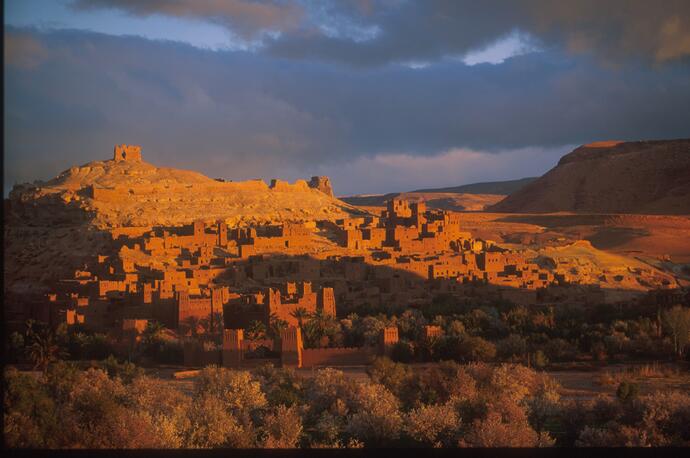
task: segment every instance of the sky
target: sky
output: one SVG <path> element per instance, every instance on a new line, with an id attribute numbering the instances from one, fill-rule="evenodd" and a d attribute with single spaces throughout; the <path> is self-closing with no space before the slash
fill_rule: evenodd
<path id="1" fill-rule="evenodd" d="M 576 146 L 598 140 L 634 140 L 690 137 L 690 2 L 683 0 L 650 1 L 634 0 L 581 0 L 577 2 L 474 0 L 224 0 L 5 0 L 4 5 L 4 195 L 17 183 L 50 179 L 69 167 L 110 158 L 115 143 L 141 144 L 145 160 L 156 165 L 196 170 L 209 176 L 234 180 L 282 178 L 290 181 L 328 174 L 337 195 L 382 193 L 540 176 Z"/>

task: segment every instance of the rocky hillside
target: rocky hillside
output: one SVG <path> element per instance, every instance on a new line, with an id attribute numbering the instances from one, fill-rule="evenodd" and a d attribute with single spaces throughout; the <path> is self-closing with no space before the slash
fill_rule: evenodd
<path id="1" fill-rule="evenodd" d="M 675 140 L 622 142 L 614 141 L 593 143 L 579 147 L 563 157 L 555 167 L 540 178 L 487 209 L 493 212 L 513 212 L 520 213 L 570 211 L 575 212 L 657 214 L 690 214 L 690 139 Z"/>
<path id="2" fill-rule="evenodd" d="M 11 193 L 7 205 L 11 222 L 25 222 L 31 225 L 74 223 L 78 221 L 91 223 L 101 229 L 134 226 L 174 225 L 187 224 L 199 218 L 209 221 L 224 220 L 230 224 L 246 222 L 278 222 L 288 220 L 333 219 L 352 212 L 354 208 L 330 196 L 330 184 L 325 176 L 309 183 L 299 179 L 294 185 L 275 179 L 270 186 L 260 180 L 237 182 L 227 182 L 215 180 L 196 172 L 160 167 L 141 161 L 109 161 L 92 162 L 82 166 L 69 169 L 50 181 L 16 186 Z"/>
<path id="3" fill-rule="evenodd" d="M 489 195 L 508 195 L 513 193 L 522 188 L 526 185 L 538 179 L 538 177 L 528 177 L 520 179 L 504 181 L 472 183 L 453 187 L 441 188 L 420 189 L 412 192 L 419 193 L 448 193 Z"/>

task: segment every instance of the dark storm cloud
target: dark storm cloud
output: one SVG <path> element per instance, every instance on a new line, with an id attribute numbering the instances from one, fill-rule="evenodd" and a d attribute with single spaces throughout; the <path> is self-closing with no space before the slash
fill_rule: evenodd
<path id="1" fill-rule="evenodd" d="M 201 19 L 224 26 L 244 37 L 251 38 L 265 30 L 279 31 L 292 29 L 300 22 L 303 12 L 299 5 L 276 1 L 226 0 L 145 0 L 73 0 L 72 5 L 77 9 L 86 10 L 90 9 L 111 8 L 121 9 L 135 15 L 146 16 L 153 14 L 159 14 L 183 18 Z"/>
<path id="2" fill-rule="evenodd" d="M 342 61 L 358 65 L 374 65 L 404 61 L 434 61 L 445 56 L 461 55 L 490 43 L 517 30 L 529 34 L 544 47 L 561 47 L 575 52 L 596 54 L 602 59 L 615 62 L 629 58 L 642 58 L 658 62 L 684 58 L 690 54 L 690 2 L 686 0 L 667 0 L 660 2 L 645 0 L 589 0 L 567 1 L 539 0 L 379 0 L 271 2 L 240 0 L 221 2 L 206 0 L 157 0 L 146 2 L 126 0 L 105 0 L 87 1 L 77 0 L 76 5 L 89 8 L 106 7 L 118 8 L 136 14 L 162 14 L 212 20 L 246 36 L 265 30 L 282 31 L 278 36 L 265 39 L 268 51 L 277 55 L 294 58 L 314 58 Z"/>
<path id="3" fill-rule="evenodd" d="M 236 179 L 283 177 L 291 179 L 363 160 L 368 160 L 400 154 L 416 157 L 432 157 L 457 148 L 468 148 L 483 154 L 534 146 L 553 148 L 603 139 L 641 139 L 687 137 L 690 114 L 689 62 L 680 60 L 656 68 L 630 63 L 621 68 L 603 68 L 586 57 L 571 58 L 555 52 L 534 53 L 508 59 L 503 64 L 467 66 L 458 61 L 444 61 L 418 70 L 399 65 L 358 68 L 318 61 L 299 61 L 246 52 L 211 52 L 179 44 L 74 31 L 48 32 L 8 29 L 6 39 L 33 43 L 28 49 L 38 50 L 41 57 L 28 66 L 6 60 L 5 153 L 6 183 L 49 178 L 72 165 L 107 158 L 113 143 L 142 143 L 146 159 L 155 164 L 195 169 L 210 175 Z M 334 184 L 338 193 L 368 192 L 343 181 Z M 395 181 L 384 175 L 375 179 L 376 191 Z M 437 183 L 430 171 L 427 182 L 416 187 L 428 187 Z"/>

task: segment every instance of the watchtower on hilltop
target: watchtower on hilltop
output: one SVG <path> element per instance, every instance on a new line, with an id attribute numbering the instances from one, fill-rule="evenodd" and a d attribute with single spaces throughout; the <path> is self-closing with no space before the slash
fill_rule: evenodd
<path id="1" fill-rule="evenodd" d="M 113 160 L 117 162 L 121 161 L 136 162 L 142 162 L 141 146 L 137 145 L 130 145 L 122 144 L 120 145 L 115 145 L 114 150 L 114 155 Z"/>

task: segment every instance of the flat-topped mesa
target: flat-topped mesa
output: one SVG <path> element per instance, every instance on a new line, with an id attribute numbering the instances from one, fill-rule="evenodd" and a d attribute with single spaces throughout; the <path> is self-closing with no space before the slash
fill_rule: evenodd
<path id="1" fill-rule="evenodd" d="M 329 178 L 326 176 L 313 176 L 308 184 L 312 188 L 316 189 L 322 192 L 330 197 L 334 197 L 333 190 Z"/>
<path id="2" fill-rule="evenodd" d="M 142 162 L 141 146 L 137 145 L 131 145 L 122 144 L 114 146 L 114 155 L 113 160 L 116 162 L 124 161 L 131 162 Z"/>
<path id="3" fill-rule="evenodd" d="M 583 147 L 590 148 L 609 148 L 617 146 L 617 145 L 625 142 L 618 140 L 608 140 L 606 141 L 597 141 L 593 142 L 583 145 Z"/>

